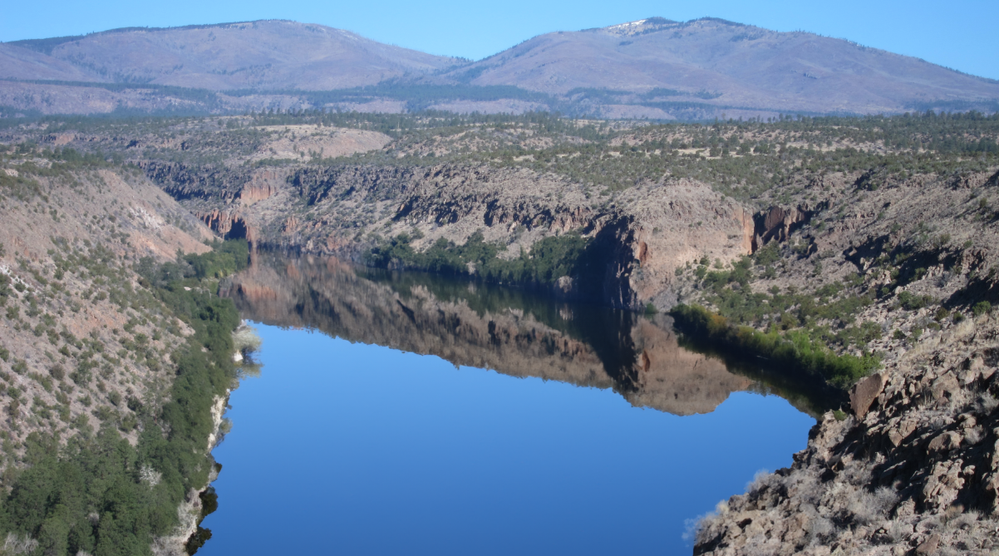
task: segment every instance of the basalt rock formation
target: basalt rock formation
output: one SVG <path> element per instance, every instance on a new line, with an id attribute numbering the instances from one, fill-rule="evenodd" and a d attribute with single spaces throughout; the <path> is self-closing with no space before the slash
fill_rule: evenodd
<path id="1" fill-rule="evenodd" d="M 527 250 L 540 238 L 577 231 L 592 239 L 606 265 L 600 288 L 591 300 L 617 307 L 638 308 L 651 301 L 668 308 L 677 298 L 669 288 L 677 268 L 705 256 L 725 261 L 750 253 L 755 230 L 753 218 L 744 208 L 712 191 L 706 184 L 686 180 L 661 183 L 628 192 L 610 206 L 588 197 L 584 188 L 559 177 L 522 170 L 448 164 L 425 167 L 340 166 L 250 170 L 205 168 L 203 172 L 189 166 L 145 164 L 147 174 L 220 233 L 249 238 L 261 246 L 358 260 L 372 245 L 372 232 L 384 237 L 418 231 L 417 249 L 428 247 L 440 238 L 462 245 L 477 231 L 488 241 L 504 243 L 510 257 Z M 583 295 L 569 280 L 554 292 L 568 299 Z M 243 201 L 248 193 L 265 188 L 270 194 L 249 205 Z M 306 203 L 304 212 L 290 210 L 294 203 Z"/>
<path id="2" fill-rule="evenodd" d="M 811 224 L 789 232 L 800 257 L 784 274 L 796 287 L 806 287 L 804 262 L 822 258 L 821 278 L 814 272 L 811 281 L 829 280 L 844 271 L 866 275 L 872 303 L 856 315 L 889 331 L 872 344 L 883 357 L 883 368 L 852 387 L 849 406 L 837 416 L 828 412 L 811 433 L 808 448 L 795 456 L 794 466 L 757 478 L 746 493 L 719 504 L 718 511 L 701 522 L 694 554 L 994 554 L 999 548 L 999 377 L 999 327 L 991 306 L 999 301 L 996 274 L 998 230 L 990 207 L 992 171 L 933 181 L 929 176 L 883 181 L 870 189 L 865 178 L 843 180 L 841 190 L 856 199 L 842 217 L 834 220 L 820 213 Z M 771 210 L 761 219 L 776 237 L 804 211 Z M 833 187 L 826 186 L 833 206 L 842 203 Z M 753 288 L 759 291 L 780 281 L 779 276 Z"/>
<path id="3" fill-rule="evenodd" d="M 811 218 L 817 211 L 809 210 L 804 207 L 795 207 L 789 208 L 774 206 L 753 216 L 755 228 L 752 243 L 754 252 L 770 241 L 776 240 L 781 242 L 786 241 L 795 230 L 808 223 Z"/>

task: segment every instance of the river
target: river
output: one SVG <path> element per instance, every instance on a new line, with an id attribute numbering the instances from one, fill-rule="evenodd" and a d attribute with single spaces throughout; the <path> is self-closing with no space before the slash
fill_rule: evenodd
<path id="1" fill-rule="evenodd" d="M 720 360 L 682 348 L 667 319 L 555 301 L 516 290 L 427 276 L 359 270 L 332 259 L 271 257 L 260 257 L 251 269 L 222 287 L 263 338 L 260 375 L 246 378 L 230 398 L 232 430 L 212 454 L 224 466 L 215 485 L 220 507 L 201 523 L 213 535 L 198 554 L 690 554 L 691 545 L 684 535 L 696 519 L 730 496 L 743 492 L 758 471 L 788 466 L 815 421 L 799 397 L 793 406 L 750 372 L 731 372 Z"/>

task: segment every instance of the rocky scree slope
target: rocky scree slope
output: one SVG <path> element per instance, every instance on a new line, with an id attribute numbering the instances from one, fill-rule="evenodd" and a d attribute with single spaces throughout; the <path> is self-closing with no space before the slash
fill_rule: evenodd
<path id="1" fill-rule="evenodd" d="M 5 397 L 3 435 L 17 447 L 34 430 L 48 430 L 66 437 L 87 424 L 95 429 L 107 420 L 135 440 L 135 408 L 144 403 L 155 403 L 170 383 L 167 354 L 184 338 L 185 324 L 159 314 L 152 300 L 145 297 L 129 262 L 146 255 L 162 261 L 173 259 L 178 250 L 197 253 L 209 250 L 201 241 L 211 236 L 209 230 L 134 170 L 93 167 L 62 169 L 67 163 L 28 156 L 4 155 L 0 177 L 4 219 L 0 231 L 0 280 L 3 284 L 2 344 Z M 6 466 L 16 465 L 19 450 L 5 451 Z"/>
<path id="2" fill-rule="evenodd" d="M 190 379 L 191 366 L 177 358 L 197 332 L 157 295 L 136 268 L 174 261 L 180 253 L 196 254 L 211 251 L 203 242 L 214 237 L 210 230 L 144 177 L 139 168 L 116 165 L 68 151 L 57 153 L 24 146 L 0 146 L 0 325 L 0 437 L 3 443 L 0 482 L 4 488 L 0 508 L 0 534 L 6 535 L 4 550 L 26 553 L 182 554 L 201 517 L 200 472 L 212 479 L 207 433 L 199 437 L 196 431 L 216 426 L 211 422 L 189 423 L 181 430 L 165 410 L 176 402 L 176 382 Z M 188 460 L 159 446 L 187 434 L 194 434 L 192 445 L 179 448 L 192 454 Z M 187 419 L 199 419 L 198 409 L 187 399 Z M 208 292 L 192 292 L 210 298 Z"/>
<path id="3" fill-rule="evenodd" d="M 996 369 L 999 347 L 995 318 L 982 315 L 933 337 L 858 386 L 858 410 L 871 403 L 867 411 L 840 421 L 828 413 L 812 432 L 807 450 L 796 455 L 793 467 L 757 478 L 746 493 L 719 504 L 717 512 L 700 522 L 694 554 L 994 554 L 999 544 L 999 520 L 996 516 L 999 473 Z"/>
<path id="4" fill-rule="evenodd" d="M 807 292 L 820 299 L 823 287 L 834 284 L 867 299 L 853 308 L 849 318 L 871 333 L 859 343 L 882 356 L 884 367 L 852 388 L 849 414 L 827 414 L 812 432 L 807 450 L 796 455 L 793 467 L 757 478 L 747 493 L 720 504 L 717 513 L 703 520 L 697 533 L 696 554 L 909 554 L 992 554 L 997 548 L 999 465 L 997 415 L 997 319 L 991 308 L 999 299 L 997 280 L 999 229 L 994 207 L 998 197 L 996 172 L 989 171 L 948 180 L 926 175 L 882 180 L 879 187 L 868 187 L 869 174 L 846 180 L 832 176 L 812 185 L 823 210 L 775 209 L 767 216 L 783 223 L 787 239 L 746 286 L 776 305 L 780 292 Z M 803 302 L 781 313 L 766 313 L 750 324 L 762 329 L 804 325 L 817 332 L 832 319 Z M 693 272 L 681 296 L 735 316 L 725 295 L 706 287 Z M 860 351 L 858 344 L 839 348 Z"/>

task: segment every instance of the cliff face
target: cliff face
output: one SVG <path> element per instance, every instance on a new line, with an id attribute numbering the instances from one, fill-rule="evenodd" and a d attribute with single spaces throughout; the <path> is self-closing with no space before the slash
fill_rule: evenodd
<path id="1" fill-rule="evenodd" d="M 503 302 L 485 287 L 464 283 L 401 283 L 385 274 L 373 281 L 358 274 L 354 267 L 332 258 L 285 258 L 266 256 L 248 271 L 231 279 L 222 292 L 235 300 L 245 318 L 275 325 L 313 328 L 354 342 L 371 343 L 422 354 L 433 354 L 457 365 L 491 369 L 515 377 L 535 377 L 600 388 L 612 388 L 633 404 L 681 415 L 712 412 L 731 392 L 748 389 L 754 381 L 728 372 L 720 361 L 681 348 L 670 328 L 628 313 L 542 300 L 526 294 Z"/>
<path id="2" fill-rule="evenodd" d="M 617 307 L 638 308 L 651 301 L 665 308 L 675 303 L 676 295 L 670 288 L 677 268 L 703 257 L 726 262 L 751 252 L 755 230 L 751 214 L 733 201 L 724 199 L 704 183 L 688 180 L 669 181 L 628 190 L 611 203 L 564 179 L 527 170 L 447 164 L 425 167 L 336 166 L 256 170 L 203 168 L 147 164 L 145 172 L 219 233 L 248 238 L 260 245 L 301 252 L 336 256 L 356 260 L 374 244 L 373 236 L 389 237 L 402 233 L 420 236 L 413 248 L 424 250 L 440 238 L 462 245 L 477 231 L 488 241 L 506 245 L 506 256 L 513 257 L 542 238 L 576 230 L 593 239 L 608 264 L 597 301 Z M 561 295 L 573 298 L 571 287 Z"/>

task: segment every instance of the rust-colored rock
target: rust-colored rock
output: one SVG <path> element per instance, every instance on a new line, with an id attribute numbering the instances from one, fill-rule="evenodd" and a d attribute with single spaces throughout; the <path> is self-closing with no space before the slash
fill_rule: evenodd
<path id="1" fill-rule="evenodd" d="M 762 247 L 771 240 L 786 241 L 793 231 L 809 221 L 814 212 L 804 207 L 787 208 L 775 206 L 754 216 L 755 226 L 755 233 L 752 246 L 754 252 Z"/>
<path id="2" fill-rule="evenodd" d="M 276 193 L 275 189 L 266 183 L 261 185 L 248 185 L 240 192 L 239 197 L 240 202 L 245 205 L 249 205 L 268 198 Z"/>
<path id="3" fill-rule="evenodd" d="M 235 239 L 244 238 L 252 243 L 256 241 L 256 234 L 254 228 L 250 226 L 243 216 L 234 211 L 222 210 L 215 209 L 205 213 L 195 213 L 195 215 L 207 225 L 212 230 L 217 233 L 225 239 Z"/>

